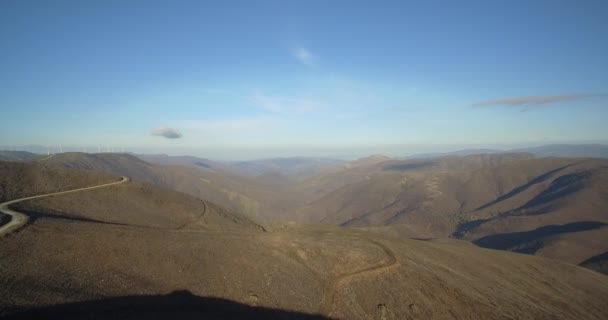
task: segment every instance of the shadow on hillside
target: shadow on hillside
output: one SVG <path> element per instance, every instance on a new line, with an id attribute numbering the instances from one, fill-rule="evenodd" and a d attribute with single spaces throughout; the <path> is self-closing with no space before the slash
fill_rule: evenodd
<path id="1" fill-rule="evenodd" d="M 452 233 L 452 237 L 459 238 L 457 239 L 462 239 L 466 233 L 482 225 L 483 224 L 496 218 L 497 217 L 493 218 L 485 219 L 480 219 L 461 223 L 457 226 L 456 230 Z M 497 216 L 501 218 L 502 215 Z"/>
<path id="2" fill-rule="evenodd" d="M 519 208 L 514 211 L 524 210 L 559 199 L 576 192 L 584 188 L 583 182 L 591 177 L 591 172 L 578 172 L 580 173 L 569 174 L 559 177 L 552 182 L 548 188 Z M 526 215 L 538 215 L 550 212 L 551 206 L 547 209 L 543 210 L 542 209 L 535 212 L 525 212 Z"/>
<path id="3" fill-rule="evenodd" d="M 521 253 L 533 254 L 544 245 L 542 242 L 543 238 L 560 234 L 584 231 L 600 228 L 607 225 L 606 223 L 591 221 L 585 221 L 559 225 L 551 225 L 529 231 L 508 233 L 485 236 L 472 242 L 480 247 L 503 250 L 508 250 Z"/>
<path id="4" fill-rule="evenodd" d="M 580 266 L 588 268 L 604 274 L 608 275 L 608 251 L 601 254 L 592 257 L 579 264 Z"/>
<path id="5" fill-rule="evenodd" d="M 269 319 L 323 320 L 330 320 L 324 316 L 306 314 L 298 312 L 251 306 L 228 300 L 218 298 L 200 297 L 194 295 L 188 291 L 184 290 L 165 295 L 147 296 L 129 296 L 90 301 L 77 302 L 45 307 L 36 308 L 13 313 L 3 319 L 167 319 L 171 320 L 180 319 L 250 319 L 254 320 Z"/>
<path id="6" fill-rule="evenodd" d="M 553 170 L 547 172 L 541 175 L 536 177 L 525 184 L 518 187 L 490 202 L 479 207 L 472 211 L 482 210 L 500 202 L 516 195 L 520 193 L 534 185 L 545 181 L 550 178 L 553 174 L 572 166 L 576 164 L 566 165 Z"/>

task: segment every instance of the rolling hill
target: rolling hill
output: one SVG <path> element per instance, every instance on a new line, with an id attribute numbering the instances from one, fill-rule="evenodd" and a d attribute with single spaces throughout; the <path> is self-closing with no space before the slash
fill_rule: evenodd
<path id="1" fill-rule="evenodd" d="M 436 318 L 489 319 L 515 318 L 522 319 L 605 319 L 608 315 L 604 299 L 608 294 L 608 278 L 598 273 L 550 259 L 479 248 L 465 241 L 442 239 L 424 241 L 389 237 L 357 229 L 277 223 L 261 228 L 257 223 L 202 200 L 152 185 L 130 181 L 116 185 L 13 204 L 13 209 L 23 211 L 33 217 L 27 226 L 0 239 L 0 316 L 8 319 L 49 318 L 142 319 L 146 318 L 267 319 L 422 319 Z M 49 179 L 45 192 L 82 187 L 119 178 L 88 171 L 38 164 L 4 164 L 0 177 L 17 166 L 42 180 Z M 32 194 L 35 187 L 22 179 L 3 180 L 3 189 L 22 190 L 23 194 Z"/>
<path id="2" fill-rule="evenodd" d="M 171 156 L 164 154 L 137 154 L 136 157 L 146 162 L 153 164 L 157 164 L 167 166 L 186 166 L 195 168 L 212 170 L 217 172 L 221 172 L 239 174 L 246 174 L 237 169 L 223 163 L 203 158 L 191 156 Z"/>
<path id="3" fill-rule="evenodd" d="M 345 185 L 306 205 L 290 211 L 290 216 L 299 221 L 354 227 L 362 227 L 405 237 L 419 237 L 426 238 L 452 236 L 469 240 L 486 247 L 541 255 L 579 264 L 592 257 L 608 251 L 605 240 L 608 236 L 604 224 L 608 222 L 608 195 L 605 187 L 608 183 L 608 161 L 599 159 L 563 158 L 535 159 L 525 154 L 517 154 L 510 157 L 501 154 L 480 156 L 452 157 L 428 160 L 387 161 L 358 171 L 348 170 L 340 173 L 341 177 L 358 177 Z M 516 243 L 510 242 L 502 239 L 521 239 Z M 575 223 L 589 222 L 581 226 Z"/>
<path id="4" fill-rule="evenodd" d="M 0 161 L 16 161 L 33 159 L 40 156 L 40 155 L 34 153 L 23 151 L 12 151 L 0 150 Z"/>
<path id="5" fill-rule="evenodd" d="M 315 176 L 302 181 L 291 179 L 278 172 L 266 172 L 254 177 L 237 173 L 228 166 L 207 162 L 206 167 L 192 163 L 206 161 L 201 158 L 157 156 L 167 163 L 179 162 L 184 165 L 156 165 L 126 154 L 94 154 L 67 153 L 55 155 L 38 163 L 86 169 L 93 172 L 128 176 L 136 181 L 144 182 L 186 193 L 195 197 L 208 200 L 228 209 L 258 220 L 279 220 L 362 228 L 394 236 L 419 239 L 453 237 L 470 241 L 482 247 L 540 255 L 576 264 L 589 265 L 588 260 L 608 252 L 606 244 L 608 218 L 605 210 L 608 206 L 605 187 L 608 183 L 606 160 L 579 158 L 536 158 L 527 153 L 454 156 L 430 159 L 394 159 L 382 156 L 373 156 L 326 167 Z M 604 271 L 603 264 L 594 263 L 596 270 Z"/>
<path id="6" fill-rule="evenodd" d="M 238 161 L 229 163 L 233 168 L 254 176 L 271 173 L 276 173 L 297 181 L 300 181 L 313 176 L 321 172 L 325 169 L 340 164 L 344 163 L 344 161 L 335 159 L 325 158 L 301 157 L 291 157 L 287 158 L 275 158 L 245 161 Z"/>
<path id="7" fill-rule="evenodd" d="M 231 210 L 259 219 L 267 219 L 278 216 L 290 209 L 303 203 L 308 199 L 305 193 L 283 179 L 267 179 L 267 176 L 257 177 L 246 176 L 231 172 L 229 168 L 204 162 L 208 165 L 189 165 L 192 159 L 187 157 L 176 160 L 184 165 L 161 165 L 149 163 L 129 154 L 102 153 L 98 154 L 72 153 L 61 153 L 49 158 L 45 163 L 129 177 L 134 180 L 149 183 L 168 188 L 191 195 L 195 197 L 207 199 Z M 176 162 L 161 156 L 157 157 L 171 163 Z M 204 160 L 194 160 L 194 162 L 201 162 Z"/>

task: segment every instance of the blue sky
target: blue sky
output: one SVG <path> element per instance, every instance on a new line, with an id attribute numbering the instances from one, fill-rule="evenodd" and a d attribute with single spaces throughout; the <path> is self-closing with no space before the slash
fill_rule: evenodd
<path id="1" fill-rule="evenodd" d="M 1 1 L 0 14 L 0 146 L 20 145 L 107 146 L 142 152 L 187 153 L 214 158 L 245 158 L 296 155 L 363 155 L 367 153 L 404 154 L 475 147 L 503 147 L 560 142 L 608 142 L 608 1 L 595 1 L 147 1 Z"/>

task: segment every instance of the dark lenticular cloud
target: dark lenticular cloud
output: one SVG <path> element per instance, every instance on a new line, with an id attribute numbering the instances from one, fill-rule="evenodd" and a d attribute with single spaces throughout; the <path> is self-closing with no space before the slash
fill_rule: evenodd
<path id="1" fill-rule="evenodd" d="M 574 100 L 592 97 L 603 97 L 608 96 L 608 94 L 566 94 L 562 95 L 542 96 L 509 97 L 490 100 L 483 101 L 476 103 L 471 106 L 476 107 L 481 107 L 498 105 L 513 106 L 521 106 L 540 105 L 553 103 L 565 101 Z"/>
<path id="2" fill-rule="evenodd" d="M 158 136 L 162 136 L 169 139 L 176 139 L 182 137 L 181 133 L 174 129 L 170 128 L 166 126 L 161 126 L 152 130 L 152 135 Z"/>

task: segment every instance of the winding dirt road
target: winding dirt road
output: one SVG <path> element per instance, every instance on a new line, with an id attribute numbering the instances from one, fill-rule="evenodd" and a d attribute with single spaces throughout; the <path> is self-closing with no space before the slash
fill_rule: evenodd
<path id="1" fill-rule="evenodd" d="M 194 223 L 199 221 L 201 219 L 207 214 L 208 210 L 208 206 L 206 202 L 206 201 L 201 199 L 204 208 L 200 215 L 192 221 L 188 221 L 184 223 L 173 230 L 182 230 L 187 226 Z"/>
<path id="2" fill-rule="evenodd" d="M 54 156 L 56 154 L 51 154 L 46 157 L 41 159 L 36 160 L 38 161 L 42 161 L 47 160 Z"/>
<path id="3" fill-rule="evenodd" d="M 442 193 L 439 189 L 438 183 L 439 181 L 439 177 L 435 176 L 434 175 L 431 179 L 426 182 L 427 190 L 430 194 L 428 197 L 430 198 L 434 198 L 438 196 L 442 195 Z"/>
<path id="4" fill-rule="evenodd" d="M 358 238 L 371 242 L 382 250 L 386 254 L 387 258 L 380 261 L 377 264 L 334 277 L 330 280 L 321 303 L 320 310 L 322 314 L 332 317 L 334 313 L 336 303 L 341 290 L 345 286 L 355 278 L 369 276 L 376 273 L 388 271 L 391 268 L 398 266 L 398 261 L 392 250 L 387 246 L 382 243 L 361 234 Z M 128 177 L 123 177 L 120 181 L 93 186 L 58 192 L 26 197 L 5 202 L 0 204 L 0 212 L 11 216 L 11 220 L 0 228 L 0 237 L 18 229 L 25 225 L 29 219 L 27 215 L 10 209 L 9 206 L 19 202 L 41 198 L 108 187 L 124 183 L 129 181 Z M 192 222 L 187 223 L 171 231 L 184 232 L 201 232 L 197 230 L 189 230 L 183 229 L 185 226 L 198 220 L 206 214 L 208 209 L 206 202 L 204 202 L 204 209 L 200 216 Z"/>
<path id="5" fill-rule="evenodd" d="M 340 289 L 346 285 L 355 278 L 367 276 L 377 273 L 387 271 L 392 268 L 398 266 L 398 261 L 392 250 L 387 246 L 375 240 L 365 236 L 360 236 L 358 237 L 372 243 L 379 247 L 387 255 L 388 259 L 380 261 L 377 265 L 370 266 L 348 273 L 340 275 L 330 280 L 324 297 L 321 304 L 321 314 L 325 315 L 331 318 L 334 317 L 335 306 Z"/>
<path id="6" fill-rule="evenodd" d="M 46 197 L 65 194 L 78 192 L 101 188 L 108 187 L 124 183 L 130 180 L 126 177 L 122 177 L 120 181 L 94 186 L 81 188 L 65 191 L 58 192 L 39 195 L 22 198 L 9 201 L 0 204 L 0 212 L 11 216 L 11 220 L 3 226 L 0 226 L 0 237 L 20 228 L 28 222 L 28 216 L 24 214 L 10 209 L 9 206 L 16 203 L 29 200 Z"/>

